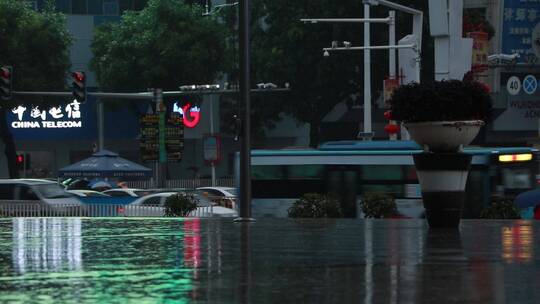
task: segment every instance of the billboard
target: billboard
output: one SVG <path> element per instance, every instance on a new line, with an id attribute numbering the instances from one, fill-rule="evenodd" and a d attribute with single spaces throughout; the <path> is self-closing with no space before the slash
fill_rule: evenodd
<path id="1" fill-rule="evenodd" d="M 518 53 L 520 56 L 518 63 L 536 63 L 540 62 L 540 2 L 536 0 L 504 0 L 504 6 L 502 28 L 502 47 L 501 52 L 505 54 L 511 54 Z"/>

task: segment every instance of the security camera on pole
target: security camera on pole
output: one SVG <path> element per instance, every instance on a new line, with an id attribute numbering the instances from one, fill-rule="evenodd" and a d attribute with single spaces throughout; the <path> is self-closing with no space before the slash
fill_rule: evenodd
<path id="1" fill-rule="evenodd" d="M 323 55 L 326 57 L 330 56 L 330 52 L 341 51 L 359 50 L 364 52 L 364 104 L 363 131 L 359 132 L 357 137 L 369 140 L 373 137 L 371 113 L 371 61 L 370 54 L 371 50 L 389 50 L 389 75 L 395 77 L 396 73 L 396 67 L 395 52 L 399 49 L 399 64 L 404 76 L 408 82 L 420 82 L 420 58 L 422 35 L 422 28 L 423 12 L 384 0 L 363 0 L 364 6 L 364 19 L 341 18 L 333 19 L 301 19 L 301 21 L 308 23 L 330 22 L 331 23 L 364 23 L 364 45 L 360 47 L 353 47 L 349 41 L 343 41 L 343 47 L 339 47 L 337 41 L 333 41 L 331 47 L 327 48 L 323 48 Z M 413 34 L 407 36 L 400 40 L 397 46 L 395 43 L 395 12 L 390 10 L 388 18 L 370 18 L 370 5 L 383 5 L 392 9 L 399 10 L 413 15 Z M 370 45 L 370 23 L 383 23 L 389 25 L 389 45 L 375 46 Z"/>

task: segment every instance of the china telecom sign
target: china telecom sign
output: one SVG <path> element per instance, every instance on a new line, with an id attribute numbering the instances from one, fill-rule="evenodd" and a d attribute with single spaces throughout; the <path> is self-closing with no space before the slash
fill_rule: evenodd
<path id="1" fill-rule="evenodd" d="M 40 129 L 69 128 L 82 128 L 82 124 L 80 107 L 80 103 L 75 100 L 63 107 L 61 106 L 54 106 L 47 109 L 43 109 L 38 106 L 34 106 L 28 107 L 20 105 L 12 109 L 11 111 L 15 116 L 10 126 L 15 129 Z"/>

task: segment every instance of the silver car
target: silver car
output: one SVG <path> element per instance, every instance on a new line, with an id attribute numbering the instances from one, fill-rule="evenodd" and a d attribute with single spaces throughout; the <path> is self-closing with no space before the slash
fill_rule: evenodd
<path id="1" fill-rule="evenodd" d="M 34 179 L 0 179 L 0 214 L 7 216 L 86 216 L 86 210 L 83 204 L 72 194 L 66 192 L 64 188 L 54 181 Z"/>

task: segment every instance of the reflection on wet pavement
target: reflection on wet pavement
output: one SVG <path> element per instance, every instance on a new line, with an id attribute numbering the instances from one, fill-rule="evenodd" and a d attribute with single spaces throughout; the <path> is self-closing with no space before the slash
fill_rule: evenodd
<path id="1" fill-rule="evenodd" d="M 238 224 L 229 220 L 193 219 L 90 219 L 68 218 L 17 218 L 0 220 L 0 302 L 79 303 L 168 303 L 301 303 L 540 303 L 540 271 L 536 237 L 540 232 L 540 225 L 527 221 L 463 221 L 460 230 L 429 230 L 423 220 L 308 220 L 262 219 L 253 224 Z"/>

